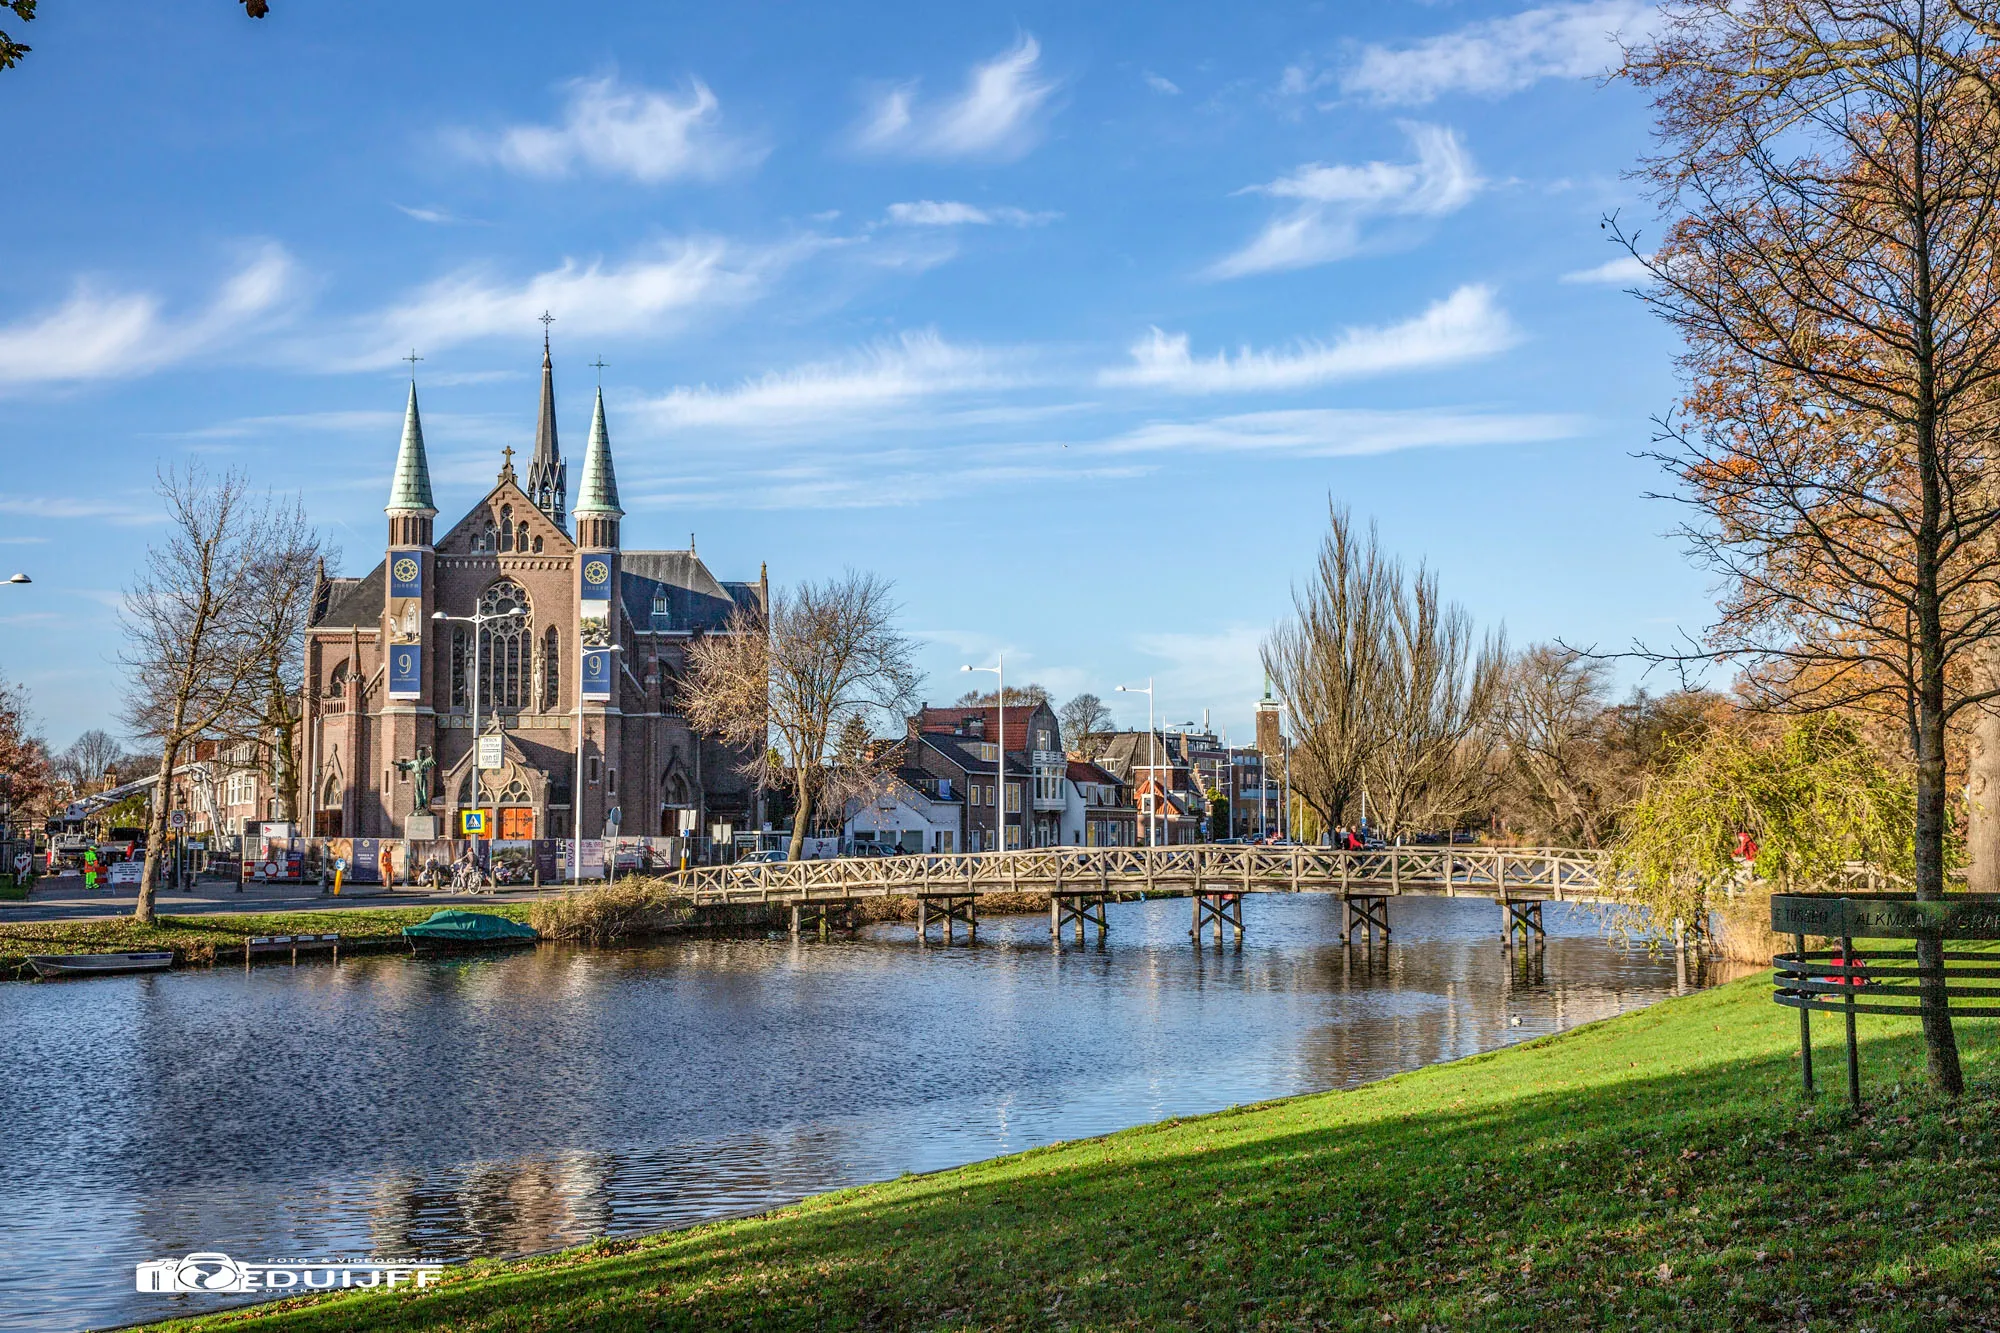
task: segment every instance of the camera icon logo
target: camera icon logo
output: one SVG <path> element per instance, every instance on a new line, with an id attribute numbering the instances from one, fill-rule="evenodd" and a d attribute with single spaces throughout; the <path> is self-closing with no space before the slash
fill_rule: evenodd
<path id="1" fill-rule="evenodd" d="M 254 1290 L 250 1274 L 243 1265 L 221 1252 L 195 1252 L 183 1258 L 143 1262 L 137 1265 L 136 1274 L 137 1291 L 144 1293 L 240 1293 Z"/>

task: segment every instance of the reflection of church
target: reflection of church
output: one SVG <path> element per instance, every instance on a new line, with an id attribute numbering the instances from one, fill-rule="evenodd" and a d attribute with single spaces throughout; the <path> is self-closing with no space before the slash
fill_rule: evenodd
<path id="1" fill-rule="evenodd" d="M 364 577 L 319 580 L 306 642 L 301 809 L 315 835 L 356 837 L 455 836 L 472 801 L 475 691 L 481 734 L 498 738 L 498 766 L 479 771 L 479 806 L 490 810 L 500 838 L 558 837 L 602 835 L 615 807 L 623 836 L 670 834 L 723 822 L 747 829 L 760 812 L 739 752 L 693 732 L 674 707 L 690 638 L 722 629 L 733 610 L 763 608 L 767 583 L 718 583 L 693 551 L 632 551 L 620 547 L 620 508 L 600 390 L 574 504 L 566 515 L 567 467 L 558 447 L 551 362 L 545 342 L 539 427 L 525 483 L 514 472 L 510 447 L 494 488 L 440 539 L 433 541 L 434 508 L 414 382 L 389 495 L 387 557 Z M 579 721 L 582 728 L 582 791 L 574 792 Z"/>

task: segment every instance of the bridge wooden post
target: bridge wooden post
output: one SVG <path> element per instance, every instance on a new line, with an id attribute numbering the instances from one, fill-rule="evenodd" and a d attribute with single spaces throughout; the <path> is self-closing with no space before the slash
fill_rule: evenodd
<path id="1" fill-rule="evenodd" d="M 1452 844 L 1447 843 L 1442 856 L 1444 886 L 1447 898 L 1455 897 L 1455 891 L 1453 885 L 1453 876 L 1455 853 Z"/>
<path id="2" fill-rule="evenodd" d="M 1199 948 L 1202 931 L 1211 921 L 1214 925 L 1215 943 L 1219 948 L 1223 943 L 1223 932 L 1225 924 L 1233 928 L 1235 941 L 1240 947 L 1243 937 L 1242 904 L 1245 895 L 1233 888 L 1221 889 L 1197 881 L 1190 887 L 1193 906 L 1193 926 L 1190 933 Z"/>
<path id="3" fill-rule="evenodd" d="M 1544 946 L 1546 938 L 1542 917 L 1542 900 L 1533 898 L 1520 900 L 1504 897 L 1500 901 L 1503 920 L 1503 943 L 1506 948 L 1512 949 L 1516 930 L 1520 933 L 1523 948 Z"/>

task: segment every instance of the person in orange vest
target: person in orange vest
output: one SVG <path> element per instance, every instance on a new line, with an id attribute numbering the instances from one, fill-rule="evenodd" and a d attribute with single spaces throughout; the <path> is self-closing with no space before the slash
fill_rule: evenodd
<path id="1" fill-rule="evenodd" d="M 385 841 L 379 852 L 379 866 L 381 882 L 384 887 L 392 887 L 394 883 L 394 863 L 391 847 Z"/>

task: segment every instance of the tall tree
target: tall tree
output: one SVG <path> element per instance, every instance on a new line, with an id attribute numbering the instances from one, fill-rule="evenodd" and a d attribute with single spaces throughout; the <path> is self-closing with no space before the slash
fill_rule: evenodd
<path id="1" fill-rule="evenodd" d="M 1379 656 L 1382 664 L 1375 743 L 1363 766 L 1372 805 L 1385 836 L 1392 839 L 1414 829 L 1452 825 L 1481 801 L 1489 784 L 1494 733 L 1491 725 L 1506 667 L 1505 645 L 1497 635 L 1478 640 L 1469 613 L 1442 598 L 1434 572 L 1420 568 L 1406 583 L 1399 573 L 1392 580 L 1388 622 Z"/>
<path id="2" fill-rule="evenodd" d="M 259 592 L 270 553 L 292 549 L 302 540 L 298 509 L 253 496 L 241 473 L 210 474 L 195 464 L 162 469 L 156 488 L 167 510 L 168 533 L 150 549 L 139 576 L 127 590 L 123 615 L 126 643 L 122 659 L 130 677 L 126 719 L 133 733 L 158 743 L 157 781 L 148 804 L 148 838 L 134 919 L 151 923 L 176 774 L 197 741 L 239 734 L 262 704 L 263 673 L 283 628 L 268 621 Z"/>
<path id="3" fill-rule="evenodd" d="M 326 549 L 299 509 L 272 512 L 274 545 L 261 554 L 243 611 L 260 630 L 260 660 L 255 683 L 233 728 L 238 740 L 248 741 L 267 765 L 266 774 L 278 805 L 278 819 L 294 819 L 294 798 L 300 788 L 297 747 L 304 710 L 304 645 L 312 598 L 326 561 L 338 554 Z"/>
<path id="4" fill-rule="evenodd" d="M 1623 74 L 1654 93 L 1658 149 L 1643 168 L 1672 223 L 1658 252 L 1644 256 L 1636 236 L 1617 233 L 1650 270 L 1642 295 L 1684 337 L 1685 413 L 1665 423 L 1659 455 L 1697 515 L 1683 530 L 1695 555 L 1728 589 L 1704 651 L 1752 663 L 1745 680 L 1763 704 L 1793 710 L 1887 706 L 1903 719 L 1914 760 L 1913 882 L 1919 899 L 1940 898 L 1945 885 L 1946 732 L 1960 715 L 1993 697 L 1993 684 L 1969 680 L 1971 657 L 2000 631 L 2000 589 L 1992 556 L 2000 499 L 1991 481 L 2000 371 L 2000 113 L 1992 88 L 2000 46 L 1978 0 L 1681 0 L 1666 7 L 1655 38 L 1629 52 Z M 1933 1081 L 1954 1096 L 1964 1084 L 1946 1002 L 1940 941 L 1918 940 L 1922 1024 Z"/>
<path id="5" fill-rule="evenodd" d="M 56 759 L 56 774 L 75 794 L 87 794 L 99 784 L 118 762 L 124 752 L 123 742 L 103 729 L 90 729 L 80 734 Z"/>
<path id="6" fill-rule="evenodd" d="M 763 783 L 789 787 L 795 808 L 789 859 L 800 859 L 807 830 L 818 810 L 832 808 L 873 780 L 870 766 L 839 754 L 841 737 L 878 720 L 893 725 L 913 709 L 918 681 L 912 642 L 898 631 L 890 584 L 876 576 L 849 571 L 823 583 L 803 582 L 795 591 L 775 593 L 764 616 L 739 610 L 721 633 L 701 637 L 691 646 L 682 706 L 690 722 L 757 756 L 751 763 Z"/>
<path id="7" fill-rule="evenodd" d="M 1010 685 L 1006 687 L 1006 707 L 1011 708 L 1031 708 L 1037 705 L 1051 702 L 1051 696 L 1045 687 L 1037 683 L 1030 682 L 1024 685 Z M 964 693 L 956 700 L 954 706 L 963 707 L 990 707 L 996 705 L 997 691 L 982 691 L 972 690 Z"/>
<path id="8" fill-rule="evenodd" d="M 1380 743 L 1380 697 L 1389 672 L 1384 653 L 1399 574 L 1393 561 L 1381 551 L 1374 528 L 1360 535 L 1345 508 L 1329 504 L 1329 529 L 1321 545 L 1313 578 L 1293 591 L 1293 617 L 1269 634 L 1261 648 L 1262 665 L 1285 709 L 1293 738 L 1292 783 L 1295 793 L 1312 808 L 1323 831 L 1338 827 L 1363 788 L 1366 763 Z"/>
<path id="9" fill-rule="evenodd" d="M 1102 753 L 1115 724 L 1110 711 L 1096 694 L 1087 691 L 1078 694 L 1065 703 L 1058 713 L 1058 720 L 1068 749 L 1087 761 L 1093 761 Z"/>

